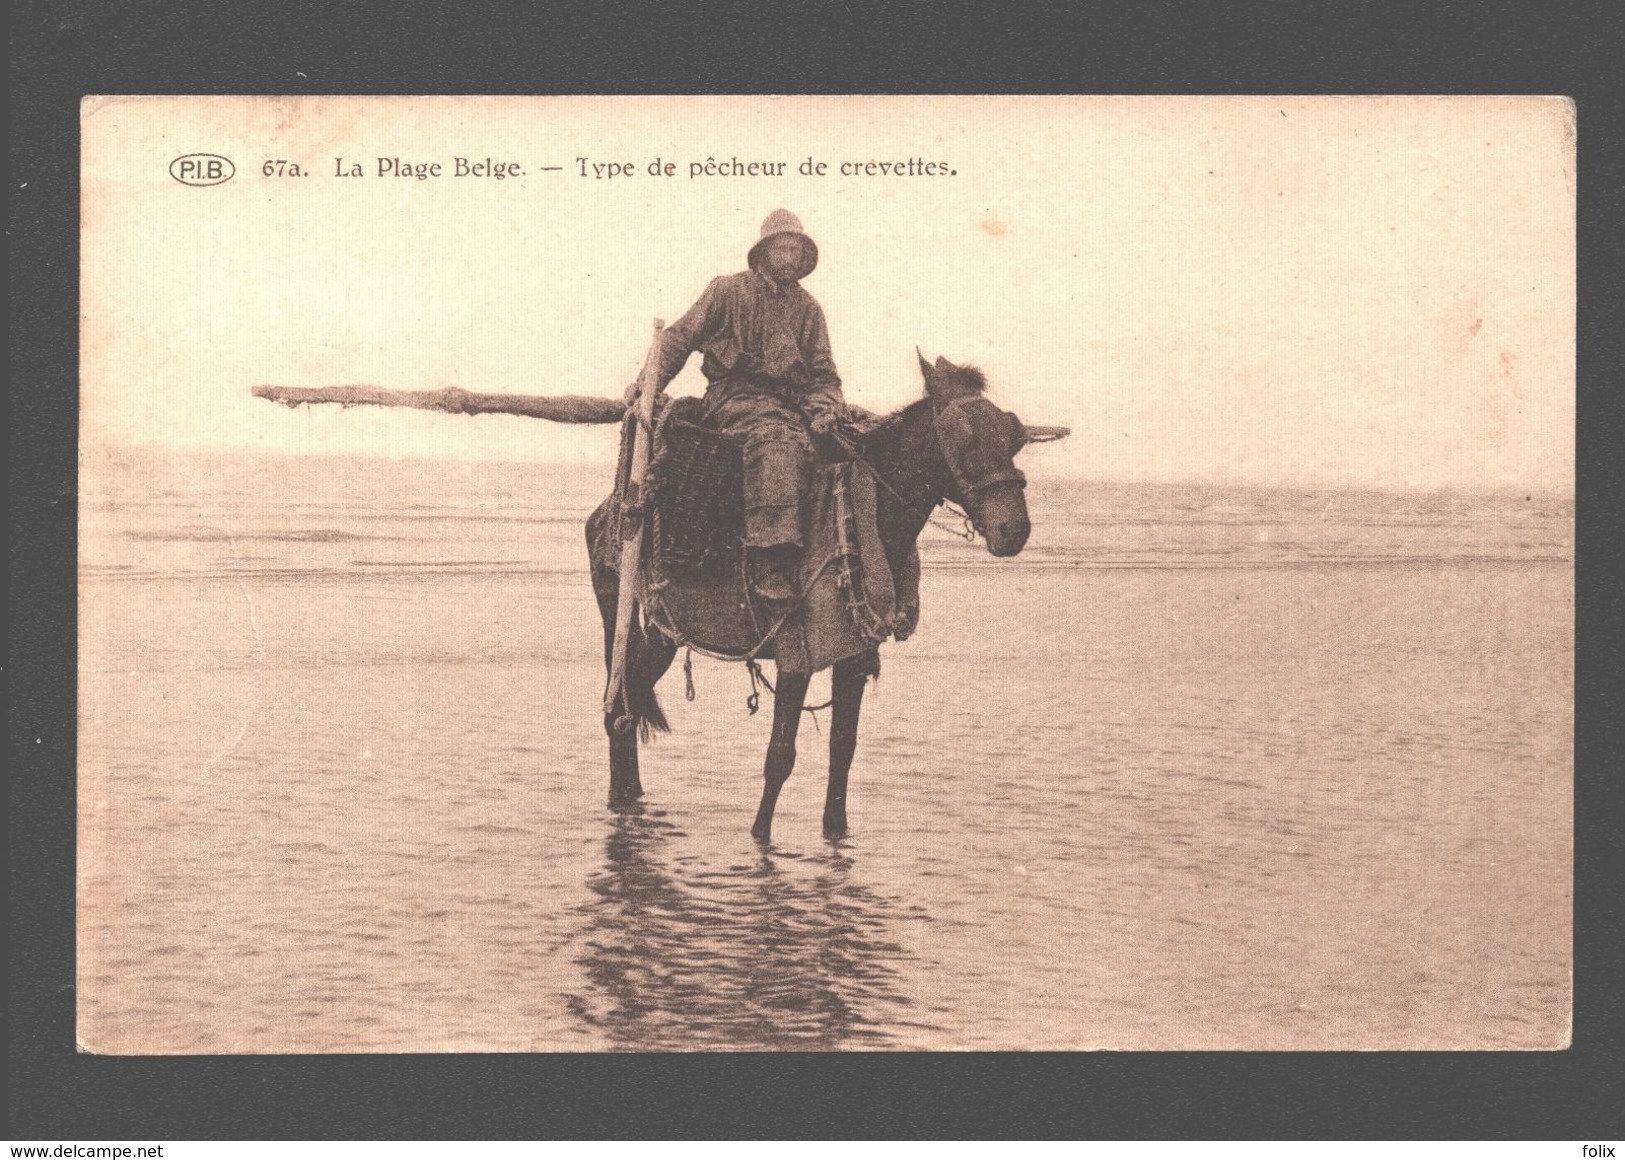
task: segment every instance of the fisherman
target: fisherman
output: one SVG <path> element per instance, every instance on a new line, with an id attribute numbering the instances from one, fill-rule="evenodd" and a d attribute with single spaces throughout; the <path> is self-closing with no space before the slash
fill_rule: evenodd
<path id="1" fill-rule="evenodd" d="M 655 388 L 663 391 L 695 351 L 703 352 L 702 371 L 709 383 L 704 398 L 704 422 L 743 443 L 745 542 L 752 591 L 770 622 L 792 610 L 798 598 L 796 576 L 804 543 L 803 510 L 815 466 L 813 438 L 835 439 L 846 409 L 821 306 L 800 284 L 818 265 L 818 248 L 795 215 L 779 208 L 765 218 L 744 272 L 714 279 L 691 309 L 662 333 Z M 636 383 L 627 390 L 628 404 L 635 397 Z"/>

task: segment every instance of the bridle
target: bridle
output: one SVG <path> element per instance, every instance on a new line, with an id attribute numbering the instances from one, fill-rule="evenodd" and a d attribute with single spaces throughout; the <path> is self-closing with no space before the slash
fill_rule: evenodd
<path id="1" fill-rule="evenodd" d="M 945 497 L 930 505 L 903 496 L 868 459 L 854 441 L 843 434 L 838 439 L 854 460 L 863 465 L 877 483 L 910 512 L 922 516 L 930 525 L 973 543 L 982 529 L 975 516 L 955 505 Z M 1012 464 L 1008 470 L 998 470 L 974 479 L 967 478 L 961 471 L 955 456 L 949 454 L 942 437 L 944 421 L 953 424 L 958 417 L 955 409 L 970 405 L 978 396 L 965 396 L 951 401 L 939 408 L 932 403 L 933 425 L 939 451 L 966 505 L 974 510 L 978 505 L 975 496 L 994 487 L 1011 484 L 1026 488 L 1026 475 Z M 960 520 L 960 526 L 956 527 L 938 520 L 933 513 L 938 507 Z M 1010 414 L 1011 421 L 1019 428 L 1019 420 Z"/>

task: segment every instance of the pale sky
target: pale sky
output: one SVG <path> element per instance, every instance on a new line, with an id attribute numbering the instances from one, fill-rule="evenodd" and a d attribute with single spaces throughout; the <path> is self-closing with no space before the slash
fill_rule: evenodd
<path id="1" fill-rule="evenodd" d="M 90 98 L 84 115 L 82 439 L 182 449 L 556 461 L 613 468 L 613 430 L 372 408 L 285 410 L 249 396 L 255 383 L 617 395 L 640 369 L 654 316 L 675 320 L 714 276 L 741 270 L 762 218 L 779 205 L 798 213 L 822 250 L 806 288 L 823 303 L 849 402 L 886 410 L 920 393 L 914 349 L 983 367 L 999 403 L 1033 423 L 1070 425 L 1071 439 L 1023 453 L 1029 473 L 1102 479 L 1380 487 L 1572 487 L 1574 420 L 1574 142 L 1569 104 L 1542 98 Z M 193 189 L 170 178 L 173 158 L 203 151 L 232 158 L 237 174 L 222 185 Z M 841 176 L 840 163 L 915 159 L 946 164 L 951 176 Z M 688 176 L 706 158 L 786 162 L 784 177 Z M 526 175 L 508 180 L 450 176 L 456 157 L 519 161 Z M 441 178 L 377 177 L 379 157 L 443 165 Z M 635 177 L 581 178 L 576 158 L 632 164 Z M 264 178 L 262 162 L 297 162 L 309 176 Z M 702 389 L 696 357 L 673 390 Z M 656 156 L 676 164 L 674 177 L 647 175 Z M 824 177 L 796 172 L 808 157 L 828 164 Z M 335 177 L 338 157 L 367 176 Z"/>

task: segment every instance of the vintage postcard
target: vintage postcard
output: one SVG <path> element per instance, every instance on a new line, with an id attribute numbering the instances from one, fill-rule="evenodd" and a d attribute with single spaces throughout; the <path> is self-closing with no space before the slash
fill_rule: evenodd
<path id="1" fill-rule="evenodd" d="M 98 97 L 83 101 L 77 1022 L 81 1050 L 107 1054 L 786 1050 L 1563 1049 L 1571 1038 L 1575 223 L 1575 112 L 1562 98 L 552 98 Z"/>

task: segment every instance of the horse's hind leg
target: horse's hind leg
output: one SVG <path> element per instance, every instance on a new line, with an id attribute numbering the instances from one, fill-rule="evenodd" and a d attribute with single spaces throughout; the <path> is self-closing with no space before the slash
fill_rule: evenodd
<path id="1" fill-rule="evenodd" d="M 639 766 L 639 742 L 636 727 L 622 727 L 618 724 L 619 712 L 605 715 L 604 721 L 610 749 L 610 785 L 608 805 L 613 810 L 626 809 L 643 796 Z"/>
<path id="2" fill-rule="evenodd" d="M 625 714 L 622 704 L 618 704 L 603 715 L 604 726 L 609 745 L 610 771 L 609 808 L 614 809 L 626 808 L 643 796 L 639 766 L 639 739 L 635 723 Z M 613 600 L 605 620 L 605 634 L 606 672 L 611 665 L 614 639 Z M 637 645 L 636 638 L 628 640 L 628 664 Z"/>
<path id="3" fill-rule="evenodd" d="M 667 671 L 676 653 L 676 647 L 662 637 L 650 638 L 635 624 L 627 643 L 625 692 L 614 710 L 604 715 L 604 725 L 610 748 L 610 778 L 609 805 L 611 809 L 626 809 L 643 796 L 639 759 L 639 733 L 645 727 L 665 731 L 667 725 L 652 688 Z M 606 670 L 613 650 L 613 616 L 606 621 Z M 631 713 L 625 709 L 629 701 Z"/>
<path id="4" fill-rule="evenodd" d="M 662 637 L 648 638 L 635 627 L 627 645 L 626 694 L 632 703 L 634 715 L 630 717 L 619 708 L 603 717 L 610 748 L 611 781 L 609 802 L 610 808 L 623 808 L 643 797 L 639 763 L 639 734 L 647 727 L 665 732 L 667 724 L 653 693 L 653 686 L 664 676 L 676 654 L 676 647 Z"/>
<path id="5" fill-rule="evenodd" d="M 858 724 L 866 681 L 875 671 L 876 657 L 870 653 L 838 662 L 832 671 L 832 696 L 830 736 L 829 771 L 822 825 L 824 837 L 831 839 L 844 837 L 848 830 L 846 809 L 848 777 L 855 753 Z"/>
<path id="6" fill-rule="evenodd" d="M 762 798 L 750 833 L 762 843 L 770 839 L 773 816 L 780 790 L 792 772 L 796 758 L 795 741 L 810 679 L 808 674 L 787 674 L 780 671 L 774 699 L 774 722 L 764 768 L 764 784 Z"/>

